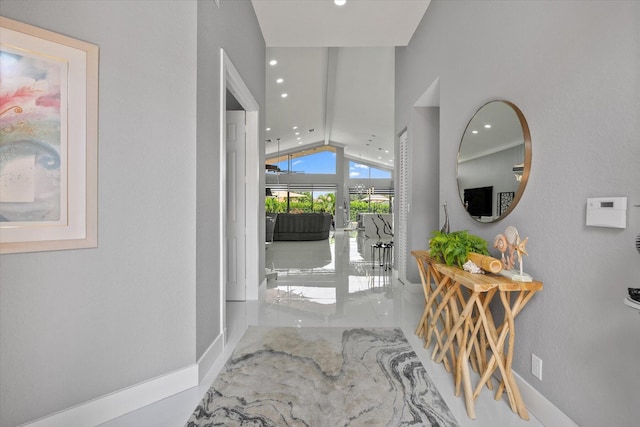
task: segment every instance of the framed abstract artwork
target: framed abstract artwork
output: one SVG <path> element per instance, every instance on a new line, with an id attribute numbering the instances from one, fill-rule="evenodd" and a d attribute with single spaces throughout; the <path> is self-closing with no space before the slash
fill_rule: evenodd
<path id="1" fill-rule="evenodd" d="M 0 254 L 86 248 L 97 247 L 97 149 L 98 127 L 98 47 L 92 44 L 6 18 L 0 16 Z"/>

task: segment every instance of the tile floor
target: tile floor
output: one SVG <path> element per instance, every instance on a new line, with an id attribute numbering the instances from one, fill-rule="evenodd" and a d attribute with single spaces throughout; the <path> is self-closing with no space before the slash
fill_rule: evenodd
<path id="1" fill-rule="evenodd" d="M 354 232 L 336 231 L 329 240 L 310 242 L 272 242 L 266 252 L 266 267 L 277 271 L 277 277 L 268 281 L 266 289 L 261 289 L 259 301 L 227 303 L 228 344 L 223 355 L 214 365 L 201 385 L 103 424 L 102 427 L 120 427 L 137 426 L 172 427 L 183 426 L 249 325 L 291 326 L 300 327 L 321 326 L 400 327 L 424 364 L 429 374 L 461 426 L 488 427 L 542 426 L 531 413 L 529 421 L 522 420 L 512 412 L 505 397 L 500 401 L 494 401 L 492 392 L 485 388 L 476 402 L 476 420 L 468 419 L 463 397 L 454 395 L 453 377 L 441 365 L 431 362 L 429 350 L 423 348 L 423 343 L 413 332 L 425 306 L 420 284 L 404 284 L 392 278 L 392 274 L 372 261 L 371 242 Z"/>

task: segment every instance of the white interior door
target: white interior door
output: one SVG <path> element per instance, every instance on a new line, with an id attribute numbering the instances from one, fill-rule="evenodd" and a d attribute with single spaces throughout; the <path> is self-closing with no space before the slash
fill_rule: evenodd
<path id="1" fill-rule="evenodd" d="M 227 268 L 226 300 L 242 301 L 246 300 L 246 262 L 245 258 L 246 234 L 246 204 L 245 200 L 246 184 L 245 158 L 246 154 L 245 111 L 226 111 L 226 170 L 227 174 L 226 201 L 226 236 Z"/>

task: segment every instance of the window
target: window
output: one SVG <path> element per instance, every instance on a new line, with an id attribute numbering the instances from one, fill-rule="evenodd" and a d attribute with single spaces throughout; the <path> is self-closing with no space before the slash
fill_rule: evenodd
<path id="1" fill-rule="evenodd" d="M 330 146 L 323 146 L 273 158 L 267 160 L 267 164 L 277 166 L 282 173 L 303 174 L 336 174 L 336 155 L 335 148 Z"/>
<path id="2" fill-rule="evenodd" d="M 272 196 L 265 197 L 265 208 L 267 213 L 280 213 L 289 212 L 293 213 L 314 212 L 326 212 L 335 215 L 336 189 L 336 185 L 294 185 L 268 184 Z"/>
<path id="3" fill-rule="evenodd" d="M 356 179 L 391 179 L 392 172 L 390 171 L 380 169 L 361 163 L 350 161 L 349 164 L 349 178 Z"/>

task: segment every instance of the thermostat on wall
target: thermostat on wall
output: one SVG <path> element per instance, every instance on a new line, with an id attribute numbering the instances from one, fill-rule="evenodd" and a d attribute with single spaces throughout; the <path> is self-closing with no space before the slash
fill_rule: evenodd
<path id="1" fill-rule="evenodd" d="M 586 226 L 591 226 L 620 228 L 626 228 L 626 219 L 627 197 L 606 197 L 602 198 L 587 198 Z"/>

